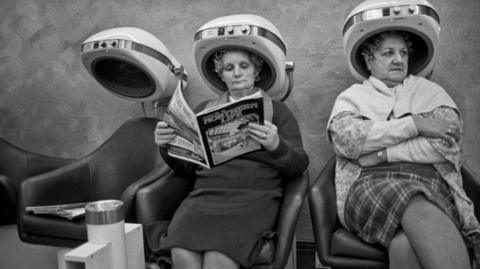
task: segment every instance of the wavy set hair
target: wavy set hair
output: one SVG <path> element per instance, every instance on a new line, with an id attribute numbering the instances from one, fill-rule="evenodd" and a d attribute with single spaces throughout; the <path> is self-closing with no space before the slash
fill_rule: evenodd
<path id="1" fill-rule="evenodd" d="M 219 77 L 221 77 L 223 70 L 224 66 L 223 65 L 223 57 L 227 52 L 238 51 L 243 51 L 247 53 L 250 60 L 254 65 L 255 66 L 255 70 L 259 73 L 260 72 L 262 68 L 264 63 L 264 59 L 256 54 L 245 50 L 232 48 L 228 48 L 226 49 L 222 49 L 218 51 L 214 54 L 213 60 L 215 67 L 215 71 Z M 259 77 L 257 75 L 257 81 Z"/>
<path id="2" fill-rule="evenodd" d="M 414 51 L 413 47 L 413 43 L 410 41 L 410 37 L 408 33 L 404 31 L 398 30 L 390 30 L 392 31 L 387 31 L 376 34 L 370 37 L 365 41 L 364 41 L 360 47 L 361 54 L 369 60 L 373 58 L 374 53 L 378 50 L 381 45 L 386 38 L 392 36 L 397 36 L 401 37 L 405 40 L 407 47 L 409 56 L 413 55 Z"/>

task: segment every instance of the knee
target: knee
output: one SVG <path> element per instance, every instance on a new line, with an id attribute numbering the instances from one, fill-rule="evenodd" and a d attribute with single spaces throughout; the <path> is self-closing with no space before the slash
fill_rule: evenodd
<path id="1" fill-rule="evenodd" d="M 205 253 L 204 262 L 204 267 L 207 268 L 237 269 L 239 268 L 239 264 L 229 257 L 222 253 L 215 251 L 209 251 Z"/>
<path id="2" fill-rule="evenodd" d="M 400 268 L 412 268 L 410 269 L 419 268 L 417 269 L 423 268 L 421 265 L 419 260 L 408 238 L 403 230 L 399 230 L 395 236 L 392 240 L 389 246 L 388 252 L 389 258 L 389 268 L 393 269 Z"/>
<path id="3" fill-rule="evenodd" d="M 171 250 L 172 258 L 173 262 L 176 268 L 201 268 L 203 258 L 201 253 L 196 252 L 181 248 L 174 248 Z"/>
<path id="4" fill-rule="evenodd" d="M 388 252 L 390 257 L 399 257 L 399 258 L 406 257 L 407 257 L 415 252 L 414 251 L 407 237 L 403 231 L 399 231 L 394 237 L 391 242 L 389 246 Z"/>

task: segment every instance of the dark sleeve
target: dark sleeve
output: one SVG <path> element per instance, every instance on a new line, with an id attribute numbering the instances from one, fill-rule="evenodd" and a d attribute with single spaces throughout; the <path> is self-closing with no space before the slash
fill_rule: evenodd
<path id="1" fill-rule="evenodd" d="M 159 147 L 159 150 L 162 157 L 167 164 L 172 169 L 177 173 L 181 175 L 189 176 L 193 176 L 198 165 L 193 163 L 169 156 L 165 147 Z"/>
<path id="2" fill-rule="evenodd" d="M 298 123 L 291 111 L 290 111 L 286 105 L 280 102 L 273 102 L 273 107 L 274 113 L 272 123 L 277 127 L 280 141 L 279 140 L 279 145 L 276 150 L 269 153 L 274 160 L 273 165 L 277 167 L 285 178 L 295 178 L 301 175 L 307 168 L 309 163 L 309 159 L 303 147 L 302 139 Z"/>
<path id="3" fill-rule="evenodd" d="M 165 147 L 159 147 L 159 150 L 162 157 L 169 167 L 179 174 L 189 176 L 193 176 L 195 173 L 195 171 L 198 167 L 198 165 L 193 163 L 176 158 L 169 156 Z M 201 102 L 198 106 L 195 107 L 194 112 L 196 113 L 200 111 L 205 108 L 205 107 L 208 102 L 208 101 L 209 100 Z"/>

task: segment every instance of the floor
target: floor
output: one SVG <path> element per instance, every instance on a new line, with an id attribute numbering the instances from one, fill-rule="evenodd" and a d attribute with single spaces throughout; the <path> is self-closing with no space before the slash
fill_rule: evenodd
<path id="1" fill-rule="evenodd" d="M 0 226 L 0 269 L 57 269 L 57 253 L 60 249 L 60 248 L 37 245 L 27 244 L 19 240 L 16 225 L 10 225 L 6 226 Z M 309 242 L 297 242 L 297 258 L 296 256 L 297 269 L 315 269 L 314 247 L 313 243 Z"/>
<path id="2" fill-rule="evenodd" d="M 297 264 L 297 269 L 308 269 L 321 268 L 319 267 L 315 267 L 315 247 L 313 242 L 297 242 L 297 251 L 296 249 L 297 257 L 296 256 Z"/>
<path id="3" fill-rule="evenodd" d="M 6 226 L 0 226 L 0 269 L 53 269 L 57 268 L 57 253 L 58 249 L 59 248 L 28 244 L 21 242 L 18 236 L 16 225 L 10 225 Z"/>

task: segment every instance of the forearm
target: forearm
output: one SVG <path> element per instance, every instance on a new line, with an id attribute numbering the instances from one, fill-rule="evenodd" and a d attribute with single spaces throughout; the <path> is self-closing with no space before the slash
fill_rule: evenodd
<path id="1" fill-rule="evenodd" d="M 410 139 L 387 148 L 386 149 L 386 155 L 389 162 L 399 162 L 403 161 L 407 162 L 426 163 L 436 163 L 443 162 L 446 160 L 432 145 L 427 138 L 423 137 L 415 137 L 417 138 Z"/>
<path id="2" fill-rule="evenodd" d="M 417 131 L 411 117 L 387 121 L 381 121 L 375 122 L 360 116 L 351 112 L 345 112 L 339 114 L 333 118 L 328 130 L 332 143 L 337 154 L 349 159 L 357 159 L 362 155 L 372 152 L 394 145 L 411 138 L 417 136 Z"/>
<path id="3" fill-rule="evenodd" d="M 361 152 L 363 154 L 379 150 L 383 148 L 387 148 L 409 140 L 410 140 L 418 135 L 418 133 L 413 120 L 412 117 L 407 117 L 388 121 L 380 121 L 374 122 L 365 139 Z"/>
<path id="4" fill-rule="evenodd" d="M 436 163 L 448 161 L 454 164 L 459 163 L 461 149 L 460 148 L 461 143 L 457 142 L 452 145 L 448 144 L 444 139 L 421 136 L 416 137 L 389 147 L 384 150 L 384 161 L 395 162 L 402 161 L 422 163 Z M 461 121 L 456 110 L 448 107 L 439 107 L 430 112 L 420 114 L 421 117 L 436 119 L 435 118 L 445 119 L 458 125 L 461 127 Z M 463 132 L 460 128 L 461 135 Z M 460 135 L 460 141 L 462 138 Z"/>

